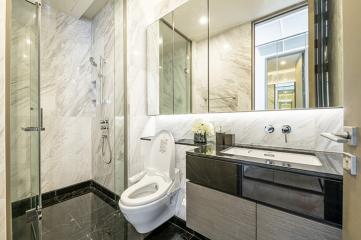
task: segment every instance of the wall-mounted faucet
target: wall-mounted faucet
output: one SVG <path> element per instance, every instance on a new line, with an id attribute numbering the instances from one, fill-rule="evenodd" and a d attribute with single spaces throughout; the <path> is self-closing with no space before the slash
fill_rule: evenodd
<path id="1" fill-rule="evenodd" d="M 288 142 L 287 137 L 287 135 L 291 133 L 291 126 L 287 125 L 283 125 L 282 128 L 282 133 L 283 133 L 285 137 L 285 141 L 286 143 Z"/>
<path id="2" fill-rule="evenodd" d="M 275 128 L 271 125 L 267 125 L 266 127 L 265 125 L 264 131 L 268 134 L 270 134 L 274 132 L 275 130 Z"/>

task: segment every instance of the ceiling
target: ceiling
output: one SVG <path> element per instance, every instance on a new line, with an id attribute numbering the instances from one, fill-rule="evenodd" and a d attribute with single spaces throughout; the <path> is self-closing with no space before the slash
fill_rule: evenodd
<path id="1" fill-rule="evenodd" d="M 281 71 L 291 69 L 295 69 L 296 65 L 300 58 L 302 58 L 302 53 L 296 53 L 292 54 L 280 57 L 275 57 L 271 59 L 268 60 L 268 62 L 267 66 L 268 72 Z"/>
<path id="2" fill-rule="evenodd" d="M 83 17 L 88 19 L 92 19 L 106 4 L 109 0 L 45 0 L 45 2 L 54 8 L 65 13 L 78 19 L 82 18 Z"/>
<path id="3" fill-rule="evenodd" d="M 301 0 L 221 0 L 210 0 L 210 35 L 212 36 L 231 28 L 263 17 L 270 14 L 293 5 L 305 1 Z M 205 0 L 190 0 L 190 1 L 176 9 L 174 13 L 174 17 L 175 27 L 181 32 L 189 38 L 193 40 L 200 40 L 207 37 L 207 25 L 200 25 L 200 17 L 207 17 L 207 5 Z"/>

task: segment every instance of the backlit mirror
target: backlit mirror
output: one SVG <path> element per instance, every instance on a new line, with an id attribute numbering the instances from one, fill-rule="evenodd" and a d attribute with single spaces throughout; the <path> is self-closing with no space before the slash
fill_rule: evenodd
<path id="1" fill-rule="evenodd" d="M 150 26 L 148 32 L 148 111 L 150 115 L 219 112 L 234 112 L 268 110 L 281 110 L 338 107 L 342 106 L 342 42 L 340 29 L 342 29 L 340 1 L 320 0 L 303 1 L 299 0 L 190 0 Z M 151 42 L 156 45 L 152 49 Z M 154 41 L 155 35 L 159 41 Z"/>
<path id="2" fill-rule="evenodd" d="M 148 59 L 148 67 L 147 71 L 148 77 L 148 111 L 149 115 L 204 113 L 208 112 L 208 4 L 208 0 L 191 0 L 178 8 L 173 12 L 165 16 L 148 27 L 147 33 L 148 43 L 147 53 Z"/>

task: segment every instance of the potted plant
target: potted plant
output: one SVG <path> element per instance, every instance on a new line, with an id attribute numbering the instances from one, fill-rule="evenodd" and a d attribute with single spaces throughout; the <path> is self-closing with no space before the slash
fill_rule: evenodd
<path id="1" fill-rule="evenodd" d="M 194 134 L 194 142 L 196 143 L 200 143 L 204 144 L 207 143 L 207 137 L 215 135 L 214 134 L 214 128 L 212 124 L 205 122 L 195 122 L 192 127 L 192 131 Z"/>

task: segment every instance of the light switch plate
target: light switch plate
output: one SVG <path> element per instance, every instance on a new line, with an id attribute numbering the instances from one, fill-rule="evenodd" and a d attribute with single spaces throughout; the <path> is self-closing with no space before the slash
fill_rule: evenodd
<path id="1" fill-rule="evenodd" d="M 357 156 L 348 153 L 344 153 L 343 160 L 343 166 L 344 170 L 348 172 L 350 175 L 355 176 L 357 175 Z"/>

